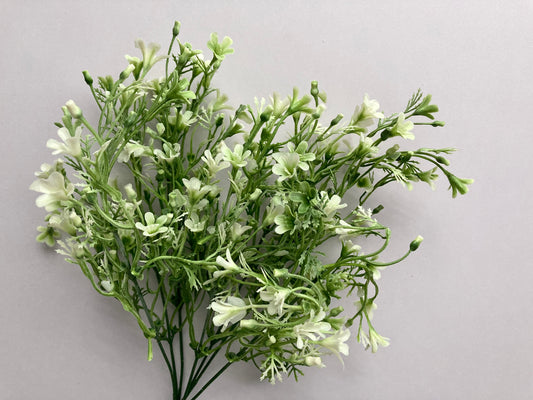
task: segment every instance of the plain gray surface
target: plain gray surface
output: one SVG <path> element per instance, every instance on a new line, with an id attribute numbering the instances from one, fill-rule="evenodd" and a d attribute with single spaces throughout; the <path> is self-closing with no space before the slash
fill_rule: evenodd
<path id="1" fill-rule="evenodd" d="M 115 301 L 96 295 L 76 265 L 66 264 L 60 256 L 34 241 L 36 229 L 45 213 L 34 205 L 36 194 L 27 190 L 40 163 L 53 159 L 44 143 L 56 133 L 52 122 L 60 118 L 60 108 L 70 97 L 87 109 L 91 99 L 80 72 L 87 68 L 93 75 L 118 74 L 126 65 L 124 54 L 135 55 L 134 39 L 141 38 L 167 46 L 174 19 L 182 22 L 181 38 L 204 50 L 211 31 L 234 38 L 235 54 L 226 58 L 216 83 L 236 106 L 276 91 L 288 95 L 295 85 L 306 91 L 314 78 L 328 94 L 329 113 L 350 115 L 365 93 L 379 100 L 385 112 L 398 111 L 418 87 L 432 94 L 447 125 L 443 130 L 422 130 L 416 144 L 426 147 L 454 146 L 461 150 L 450 158 L 457 174 L 477 179 L 467 196 L 452 200 L 443 180 L 434 192 L 420 184 L 410 193 L 398 186 L 383 193 L 383 222 L 393 228 L 392 254 L 399 254 L 418 233 L 426 239 L 419 251 L 406 261 L 383 272 L 375 322 L 379 332 L 392 339 L 391 346 L 371 355 L 352 339 L 344 367 L 333 357 L 326 359 L 327 369 L 310 369 L 297 384 L 290 379 L 274 386 L 258 380 L 259 372 L 245 364 L 235 365 L 206 392 L 205 399 L 402 399 L 530 399 L 533 395 L 532 287 L 533 273 L 530 262 L 533 187 L 530 173 L 533 138 L 530 117 L 533 106 L 533 3 L 529 1 L 322 1 L 197 1 L 3 1 L 0 17 L 0 77 L 2 136 L 1 178 L 2 246 L 0 380 L 0 399 L 162 399 L 170 399 L 170 384 L 164 364 L 157 353 L 151 363 L 146 361 L 146 343 L 134 320 Z"/>

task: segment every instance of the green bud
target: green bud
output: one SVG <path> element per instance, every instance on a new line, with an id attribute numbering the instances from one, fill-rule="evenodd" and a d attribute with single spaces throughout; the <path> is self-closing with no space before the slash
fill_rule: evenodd
<path id="1" fill-rule="evenodd" d="M 363 188 L 371 188 L 372 186 L 372 182 L 369 177 L 365 176 L 357 181 L 357 186 Z"/>
<path id="2" fill-rule="evenodd" d="M 386 140 L 392 136 L 392 134 L 390 130 L 385 130 L 381 132 L 380 137 L 382 141 Z"/>
<path id="3" fill-rule="evenodd" d="M 445 126 L 445 122 L 443 121 L 434 121 L 431 125 L 434 127 L 441 127 Z"/>
<path id="4" fill-rule="evenodd" d="M 318 97 L 319 93 L 318 86 L 318 82 L 315 80 L 311 82 L 311 88 L 310 92 L 312 96 L 316 99 Z"/>
<path id="5" fill-rule="evenodd" d="M 330 311 L 330 315 L 331 317 L 335 317 L 337 316 L 344 311 L 344 308 L 341 306 L 339 306 L 334 308 Z"/>
<path id="6" fill-rule="evenodd" d="M 338 124 L 343 118 L 344 117 L 343 114 L 339 114 L 330 122 L 330 126 L 334 126 Z"/>
<path id="7" fill-rule="evenodd" d="M 172 32 L 173 36 L 175 37 L 179 35 L 181 24 L 179 21 L 175 21 Z"/>
<path id="8" fill-rule="evenodd" d="M 216 121 L 215 119 L 215 125 L 216 127 L 220 127 L 222 124 L 224 120 L 224 114 L 220 114 L 217 117 Z"/>
<path id="9" fill-rule="evenodd" d="M 263 122 L 263 123 L 268 121 L 272 115 L 273 111 L 273 107 L 269 106 L 261 113 L 260 118 L 261 122 Z"/>
<path id="10" fill-rule="evenodd" d="M 411 242 L 409 248 L 410 246 L 410 251 L 412 252 L 416 251 L 422 242 L 423 241 L 423 237 L 419 235 L 416 239 Z"/>
<path id="11" fill-rule="evenodd" d="M 448 160 L 445 158 L 441 156 L 437 156 L 439 157 L 436 157 L 436 161 L 447 166 L 451 165 L 450 164 L 449 160 Z"/>
<path id="12" fill-rule="evenodd" d="M 93 84 L 93 78 L 92 78 L 87 70 L 83 70 L 85 71 L 82 71 L 83 76 L 86 83 L 90 86 Z"/>

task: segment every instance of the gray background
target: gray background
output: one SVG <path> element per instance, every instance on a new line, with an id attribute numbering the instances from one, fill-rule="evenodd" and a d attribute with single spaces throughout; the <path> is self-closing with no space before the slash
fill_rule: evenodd
<path id="1" fill-rule="evenodd" d="M 206 399 L 393 399 L 530 399 L 533 395 L 533 347 L 531 235 L 533 186 L 530 175 L 533 134 L 531 127 L 533 99 L 533 1 L 524 1 L 296 1 L 90 1 L 3 1 L 0 17 L 0 82 L 2 144 L 1 169 L 2 273 L 0 283 L 0 399 L 170 399 L 170 385 L 163 362 L 157 353 L 151 363 L 146 362 L 146 343 L 134 320 L 115 301 L 96 295 L 77 267 L 34 241 L 36 226 L 42 223 L 44 212 L 34 206 L 36 194 L 27 190 L 41 162 L 52 160 L 45 141 L 57 134 L 52 122 L 60 119 L 60 108 L 70 97 L 87 109 L 91 99 L 80 72 L 87 68 L 93 75 L 118 74 L 126 65 L 124 54 L 137 55 L 132 41 L 138 37 L 167 46 L 174 19 L 182 21 L 181 38 L 204 50 L 211 31 L 234 38 L 235 54 L 227 58 L 215 83 L 238 105 L 275 91 L 288 95 L 295 85 L 306 91 L 314 78 L 327 93 L 330 116 L 342 111 L 348 117 L 365 93 L 379 100 L 385 112 L 399 111 L 417 87 L 432 94 L 448 126 L 438 130 L 417 130 L 417 145 L 427 147 L 454 146 L 461 150 L 451 157 L 454 172 L 477 180 L 467 196 L 452 200 L 443 180 L 434 192 L 420 184 L 410 193 L 397 185 L 380 196 L 386 209 L 380 219 L 394 229 L 390 255 L 399 255 L 418 233 L 426 239 L 419 251 L 406 261 L 383 272 L 375 322 L 379 332 L 393 339 L 390 347 L 371 355 L 352 339 L 344 367 L 333 357 L 326 359 L 327 369 L 312 369 L 296 384 L 290 379 L 274 386 L 258 380 L 259 372 L 245 364 L 234 365 L 206 394 Z"/>

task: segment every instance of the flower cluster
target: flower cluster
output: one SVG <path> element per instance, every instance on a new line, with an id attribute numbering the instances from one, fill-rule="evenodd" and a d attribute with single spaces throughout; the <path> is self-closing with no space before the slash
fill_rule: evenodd
<path id="1" fill-rule="evenodd" d="M 38 240 L 59 247 L 58 251 L 81 268 L 99 294 L 117 299 L 136 319 L 150 345 L 155 340 L 168 366 L 177 398 L 188 398 L 215 355 L 224 353 L 228 365 L 237 361 L 252 361 L 261 371 L 261 377 L 273 382 L 287 374 L 297 376 L 308 366 L 324 367 L 324 355 L 347 356 L 352 338 L 375 351 L 389 343 L 372 325 L 379 276 L 385 267 L 400 261 L 420 245 L 421 237 L 416 238 L 397 261 L 378 260 L 390 240 L 390 230 L 375 218 L 382 207 L 374 202 L 375 191 L 394 181 L 410 187 L 420 181 L 433 185 L 440 171 L 449 181 L 453 195 L 466 193 L 471 180 L 458 178 L 447 169 L 449 149 L 402 150 L 402 139 L 413 139 L 415 125 L 443 126 L 432 115 L 438 110 L 429 97 L 416 92 L 402 112 L 386 115 L 377 101 L 366 95 L 345 124 L 342 114 L 330 121 L 321 122 L 326 96 L 313 81 L 309 94 L 300 95 L 296 89 L 285 100 L 277 94 L 230 112 L 227 97 L 211 87 L 212 78 L 231 49 L 232 40 L 212 35 L 208 43 L 212 59 L 178 39 L 180 25 L 176 22 L 168 55 L 158 55 L 159 46 L 136 41 L 143 58 L 127 56 L 128 65 L 115 80 L 109 76 L 94 80 L 86 70 L 83 75 L 102 114 L 96 125 L 90 123 L 72 99 L 66 103 L 58 132 L 60 140 L 50 139 L 46 145 L 63 158 L 50 165 L 44 163 L 30 188 L 40 193 L 36 203 L 47 211 L 46 225 L 39 228 Z M 334 262 L 327 262 L 318 248 L 325 243 L 339 243 Z M 195 359 L 187 375 L 183 365 L 183 348 L 191 348 Z M 156 62 L 165 62 L 165 76 L 151 79 L 150 70 Z M 363 251 L 363 239 L 369 237 L 381 239 L 384 245 Z M 179 341 L 181 368 L 174 361 L 174 340 Z M 353 301 L 339 301 L 347 293 L 353 296 Z M 360 201 L 349 201 L 354 191 Z"/>

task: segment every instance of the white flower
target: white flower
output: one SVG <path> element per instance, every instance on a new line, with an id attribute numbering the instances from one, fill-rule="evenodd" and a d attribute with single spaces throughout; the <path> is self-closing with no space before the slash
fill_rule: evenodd
<path id="1" fill-rule="evenodd" d="M 166 162 L 169 163 L 171 162 L 178 157 L 179 157 L 181 148 L 179 143 L 175 143 L 171 146 L 170 144 L 164 142 L 163 146 L 163 150 L 157 149 L 154 150 L 154 154 L 158 159 Z"/>
<path id="2" fill-rule="evenodd" d="M 197 214 L 193 212 L 194 213 L 191 213 L 189 218 L 186 219 L 184 223 L 187 228 L 192 232 L 200 232 L 204 230 L 206 221 L 200 221 L 199 218 Z"/>
<path id="3" fill-rule="evenodd" d="M 347 207 L 347 203 L 341 203 L 341 198 L 337 195 L 333 195 L 330 199 L 326 191 L 322 191 L 320 194 L 320 198 L 323 206 L 322 210 L 328 219 L 332 218 L 335 214 L 337 210 Z"/>
<path id="4" fill-rule="evenodd" d="M 389 343 L 390 338 L 383 337 L 377 333 L 372 327 L 369 331 L 369 340 L 372 351 L 374 354 L 378 349 L 378 347 L 385 347 L 389 346 L 390 342 Z"/>
<path id="5" fill-rule="evenodd" d="M 204 197 L 208 194 L 215 194 L 218 190 L 216 186 L 210 185 L 204 185 L 197 177 L 193 177 L 190 179 L 183 178 L 182 181 L 187 190 L 188 195 L 191 203 L 195 203 Z"/>
<path id="6" fill-rule="evenodd" d="M 58 129 L 57 134 L 61 138 L 62 142 L 60 142 L 54 139 L 49 139 L 46 144 L 47 147 L 54 150 L 51 154 L 65 154 L 77 158 L 81 156 L 82 152 L 80 143 L 82 127 L 76 128 L 75 135 L 71 136 L 69 131 L 65 127 Z"/>
<path id="7" fill-rule="evenodd" d="M 297 147 L 292 142 L 287 145 L 287 149 L 289 150 L 289 153 L 297 153 L 299 156 L 300 161 L 304 162 L 311 161 L 315 160 L 316 156 L 314 153 L 307 153 L 306 151 L 308 147 L 308 143 L 304 141 L 303 141 L 299 143 Z"/>
<path id="8" fill-rule="evenodd" d="M 213 324 L 216 326 L 222 326 L 222 332 L 227 328 L 229 324 L 234 324 L 244 318 L 247 312 L 247 307 L 244 301 L 240 298 L 233 296 L 229 296 L 224 299 L 216 299 L 207 307 L 211 309 L 216 313 L 213 319 Z"/>
<path id="9" fill-rule="evenodd" d="M 282 181 L 295 176 L 299 168 L 304 171 L 310 170 L 307 163 L 300 160 L 300 155 L 295 152 L 291 153 L 276 153 L 271 156 L 278 162 L 272 167 L 272 171 L 274 174 L 279 176 L 278 182 L 282 182 Z"/>
<path id="10" fill-rule="evenodd" d="M 51 173 L 63 170 L 63 160 L 59 159 L 58 159 L 53 163 L 55 164 L 51 165 L 46 163 L 41 164 L 40 169 L 41 170 L 34 173 L 36 177 L 45 179 L 49 177 Z"/>
<path id="11" fill-rule="evenodd" d="M 139 157 L 143 155 L 148 154 L 147 148 L 143 145 L 134 141 L 130 141 L 124 146 L 116 161 L 126 163 L 130 160 L 130 156 Z"/>
<path id="12" fill-rule="evenodd" d="M 211 177 L 216 175 L 217 172 L 230 166 L 230 163 L 226 161 L 223 161 L 223 154 L 219 153 L 213 158 L 212 154 L 211 154 L 210 150 L 206 150 L 201 158 L 202 161 L 204 162 Z"/>
<path id="13" fill-rule="evenodd" d="M 61 214 L 54 214 L 50 215 L 48 222 L 50 226 L 56 229 L 59 229 L 71 235 L 75 235 L 76 231 L 76 227 L 80 226 L 82 222 L 81 218 L 78 216 L 74 210 L 63 209 Z"/>
<path id="14" fill-rule="evenodd" d="M 268 287 L 263 287 L 258 290 L 261 300 L 269 303 L 267 309 L 268 314 L 272 315 L 277 314 L 280 318 L 284 312 L 283 306 L 287 297 L 291 291 L 286 288 L 278 288 L 271 286 L 266 286 Z"/>
<path id="15" fill-rule="evenodd" d="M 160 45 L 154 43 L 150 43 L 147 45 L 145 45 L 144 41 L 138 38 L 135 42 L 135 47 L 140 48 L 143 58 L 143 66 L 145 70 L 148 70 L 157 62 L 168 57 L 164 55 L 156 56 L 156 53 L 160 50 Z"/>
<path id="16" fill-rule="evenodd" d="M 321 311 L 315 316 L 313 311 L 311 311 L 311 315 L 309 320 L 302 324 L 298 325 L 293 328 L 293 331 L 297 339 L 296 347 L 299 349 L 304 349 L 304 339 L 308 339 L 314 341 L 319 339 L 325 337 L 325 334 L 331 331 L 331 325 L 326 322 L 321 322 L 325 316 L 325 312 Z"/>
<path id="17" fill-rule="evenodd" d="M 346 329 L 341 328 L 332 335 L 324 339 L 319 342 L 320 345 L 326 348 L 336 355 L 341 361 L 340 354 L 347 355 L 349 354 L 349 346 L 345 343 L 350 336 L 350 331 Z"/>
<path id="18" fill-rule="evenodd" d="M 235 241 L 235 240 L 239 239 L 242 235 L 244 233 L 253 227 L 249 226 L 244 226 L 236 222 L 234 222 L 230 228 L 230 232 L 231 240 Z"/>
<path id="19" fill-rule="evenodd" d="M 400 113 L 397 120 L 395 125 L 392 127 L 391 132 L 392 136 L 400 136 L 404 138 L 404 139 L 408 139 L 413 140 L 415 137 L 411 131 L 415 125 L 410 121 L 406 121 L 404 113 Z"/>
<path id="20" fill-rule="evenodd" d="M 156 219 L 152 212 L 146 212 L 145 215 L 145 220 L 146 224 L 142 224 L 141 222 L 136 222 L 135 226 L 142 231 L 144 236 L 150 237 L 159 234 L 165 233 L 170 229 L 163 225 L 168 222 L 172 218 L 172 214 L 161 215 Z"/>
<path id="21" fill-rule="evenodd" d="M 71 200 L 71 195 L 74 190 L 74 186 L 72 183 L 66 184 L 63 175 L 55 170 L 47 178 L 34 181 L 30 186 L 30 190 L 32 190 L 43 193 L 36 200 L 36 205 L 39 207 L 44 207 L 46 211 L 53 211 L 60 208 L 60 202 Z"/>
<path id="22" fill-rule="evenodd" d="M 223 268 L 223 271 L 215 271 L 213 274 L 213 278 L 215 279 L 219 277 L 233 272 L 238 272 L 242 269 L 233 261 L 229 247 L 226 250 L 226 259 L 218 255 L 216 259 L 216 264 Z"/>
<path id="23" fill-rule="evenodd" d="M 248 162 L 247 160 L 251 155 L 251 151 L 249 150 L 244 151 L 242 144 L 236 144 L 232 152 L 227 145 L 222 141 L 220 144 L 220 151 L 223 156 L 224 160 L 230 163 L 235 167 L 242 167 L 246 166 Z"/>
<path id="24" fill-rule="evenodd" d="M 369 126 L 373 123 L 373 119 L 378 118 L 384 118 L 384 114 L 378 111 L 380 106 L 377 100 L 370 100 L 367 94 L 364 95 L 363 104 L 356 106 L 354 113 L 351 120 L 351 124 L 359 127 L 364 128 Z"/>

